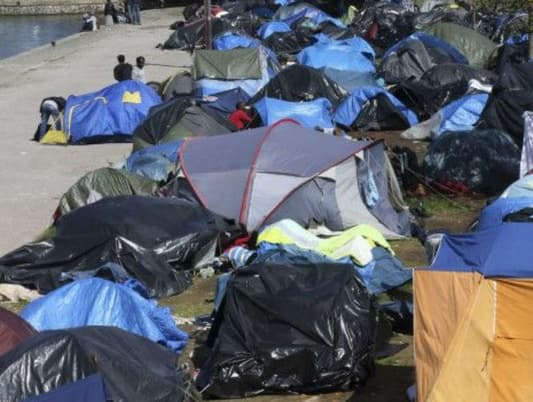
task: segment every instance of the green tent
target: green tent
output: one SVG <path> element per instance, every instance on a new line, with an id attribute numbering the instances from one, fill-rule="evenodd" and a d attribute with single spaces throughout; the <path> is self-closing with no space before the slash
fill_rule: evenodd
<path id="1" fill-rule="evenodd" d="M 223 80 L 262 79 L 261 60 L 261 54 L 259 48 L 238 48 L 236 49 L 222 51 L 214 50 L 196 50 L 194 56 L 194 74 L 193 79 L 198 80 L 204 78 Z"/>
<path id="2" fill-rule="evenodd" d="M 490 57 L 498 45 L 474 30 L 454 23 L 437 23 L 426 29 L 427 32 L 447 42 L 462 52 L 468 60 L 472 67 L 486 68 Z"/>
<path id="3" fill-rule="evenodd" d="M 157 188 L 157 183 L 151 180 L 129 172 L 112 168 L 101 168 L 88 173 L 78 180 L 61 198 L 59 204 L 59 212 L 63 215 L 75 209 L 97 201 L 103 198 L 124 195 L 152 195 Z"/>

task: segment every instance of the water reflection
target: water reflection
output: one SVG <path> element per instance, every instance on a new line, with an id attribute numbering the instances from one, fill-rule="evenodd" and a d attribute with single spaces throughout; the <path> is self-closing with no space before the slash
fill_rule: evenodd
<path id="1" fill-rule="evenodd" d="M 77 32 L 81 29 L 81 17 L 77 15 L 69 15 L 65 16 L 0 16 L 0 59 L 8 57 L 65 37 L 73 34 Z"/>

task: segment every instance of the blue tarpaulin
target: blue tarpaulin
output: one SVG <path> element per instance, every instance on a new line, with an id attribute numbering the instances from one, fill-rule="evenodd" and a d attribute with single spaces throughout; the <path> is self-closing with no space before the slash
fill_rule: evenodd
<path id="1" fill-rule="evenodd" d="M 447 131 L 469 131 L 473 129 L 478 121 L 486 105 L 489 95 L 485 93 L 480 93 L 478 94 L 467 95 L 446 105 L 440 112 L 442 117 L 441 122 L 436 134 L 439 135 Z"/>
<path id="2" fill-rule="evenodd" d="M 479 231 L 494 227 L 502 224 L 505 216 L 519 211 L 525 208 L 533 208 L 533 196 L 528 197 L 510 198 L 500 198 L 484 208 L 480 214 L 479 221 L 476 229 Z"/>
<path id="3" fill-rule="evenodd" d="M 225 32 L 217 36 L 213 40 L 213 48 L 216 50 L 228 50 L 238 48 L 256 48 L 262 45 L 262 43 L 259 39 L 253 38 L 247 35 L 237 33 L 231 32 Z"/>
<path id="4" fill-rule="evenodd" d="M 376 80 L 374 78 L 374 74 L 369 72 L 363 73 L 356 72 L 352 71 L 346 71 L 329 68 L 321 69 L 327 77 L 334 81 L 344 89 L 348 92 L 353 92 L 357 88 L 365 86 L 377 86 Z"/>
<path id="5" fill-rule="evenodd" d="M 24 400 L 24 402 L 104 402 L 108 401 L 103 378 L 100 374 L 94 374 L 78 381 L 64 385 L 52 391 L 33 397 Z"/>
<path id="6" fill-rule="evenodd" d="M 319 98 L 312 101 L 304 102 L 291 102 L 278 99 L 268 98 L 263 98 L 254 105 L 261 117 L 265 125 L 271 125 L 281 120 L 289 118 L 296 121 L 305 127 L 314 128 L 318 126 L 322 128 L 333 128 L 334 124 L 332 120 L 331 112 L 332 106 L 331 102 L 325 98 Z"/>
<path id="7" fill-rule="evenodd" d="M 99 91 L 79 96 L 72 95 L 67 98 L 64 114 L 64 131 L 69 137 L 70 143 L 78 143 L 109 140 L 114 136 L 120 136 L 131 137 L 135 129 L 146 117 L 150 108 L 161 103 L 161 98 L 151 87 L 138 81 L 129 80 L 116 83 Z"/>
<path id="8" fill-rule="evenodd" d="M 346 46 L 366 56 L 370 60 L 374 62 L 375 60 L 375 52 L 371 45 L 367 41 L 362 38 L 358 37 L 354 37 L 345 39 L 333 39 L 323 33 L 319 33 L 314 35 L 314 36 L 317 41 L 317 43 L 325 45 L 328 44 L 334 46 Z"/>
<path id="9" fill-rule="evenodd" d="M 257 34 L 263 40 L 267 38 L 274 33 L 279 32 L 288 32 L 292 31 L 289 25 L 281 21 L 271 21 L 265 23 L 258 29 Z"/>
<path id="10" fill-rule="evenodd" d="M 533 237 L 533 225 L 529 223 L 504 222 L 500 225 L 489 229 L 460 235 L 444 235 L 436 256 L 430 268 L 432 270 L 464 272 L 478 272 L 488 277 L 533 278 L 533 272 L 533 248 L 530 241 Z"/>
<path id="11" fill-rule="evenodd" d="M 36 329 L 40 331 L 47 330 L 73 328 L 87 326 L 114 326 L 147 338 L 155 342 L 162 344 L 178 353 L 185 347 L 189 335 L 177 328 L 169 308 L 158 306 L 155 300 L 146 299 L 129 287 L 98 278 L 89 278 L 75 281 L 56 290 L 43 297 L 32 302 L 25 307 L 20 315 Z"/>
<path id="12" fill-rule="evenodd" d="M 409 41 L 420 41 L 427 47 L 437 48 L 445 52 L 454 59 L 454 61 L 460 64 L 469 64 L 468 59 L 458 49 L 439 38 L 424 32 L 416 32 L 401 40 L 386 51 L 382 58 L 382 61 L 386 60 L 389 56 L 391 54 L 399 50 Z"/>
<path id="13" fill-rule="evenodd" d="M 358 46 L 352 46 L 348 44 L 333 43 L 317 43 L 311 46 L 305 48 L 297 55 L 298 63 L 316 68 L 333 68 L 339 70 L 375 74 L 375 66 L 371 60 L 373 53 L 368 54 L 363 52 Z"/>
<path id="14" fill-rule="evenodd" d="M 158 181 L 166 180 L 170 172 L 177 162 L 179 149 L 184 140 L 183 139 L 165 143 L 157 144 L 134 152 L 127 158 L 124 165 L 124 169 L 129 172 Z"/>
<path id="15" fill-rule="evenodd" d="M 334 115 L 334 121 L 348 127 L 354 123 L 366 102 L 367 102 L 375 97 L 379 94 L 384 94 L 389 99 L 399 112 L 403 114 L 406 119 L 411 126 L 418 123 L 418 118 L 415 113 L 408 108 L 399 100 L 383 88 L 375 86 L 366 86 L 355 89 L 337 108 Z"/>

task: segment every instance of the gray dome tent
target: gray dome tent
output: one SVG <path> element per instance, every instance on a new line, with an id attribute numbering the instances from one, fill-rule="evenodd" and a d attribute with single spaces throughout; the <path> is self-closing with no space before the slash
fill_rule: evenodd
<path id="1" fill-rule="evenodd" d="M 372 225 L 389 238 L 410 234 L 409 214 L 404 210 L 395 210 L 390 202 L 388 181 L 394 182 L 394 174 L 387 170 L 388 162 L 382 142 L 354 141 L 321 133 L 301 126 L 291 120 L 282 120 L 274 125 L 227 135 L 191 138 L 187 139 L 180 149 L 178 174 L 185 178 L 200 203 L 216 213 L 245 225 L 249 231 L 256 230 L 264 224 L 286 218 L 290 218 L 305 226 L 315 223 L 321 224 L 334 231 L 339 231 L 363 223 Z"/>

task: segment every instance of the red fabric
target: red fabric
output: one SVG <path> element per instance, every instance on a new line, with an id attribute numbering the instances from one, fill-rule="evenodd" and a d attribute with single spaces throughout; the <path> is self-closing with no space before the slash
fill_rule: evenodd
<path id="1" fill-rule="evenodd" d="M 248 114 L 245 111 L 241 110 L 237 110 L 230 114 L 229 119 L 230 122 L 239 129 L 241 129 L 245 128 L 245 123 L 250 123 L 252 120 Z"/>
<path id="2" fill-rule="evenodd" d="M 376 39 L 379 29 L 379 27 L 376 21 L 374 21 L 366 33 L 365 38 L 367 40 L 368 40 L 372 41 Z"/>

